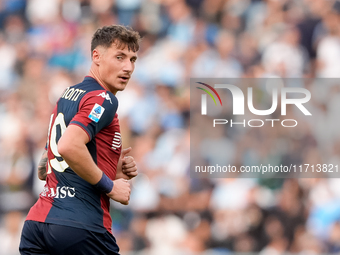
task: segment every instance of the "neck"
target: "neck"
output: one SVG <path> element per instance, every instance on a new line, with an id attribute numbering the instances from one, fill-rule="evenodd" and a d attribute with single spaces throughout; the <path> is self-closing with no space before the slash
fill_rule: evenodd
<path id="1" fill-rule="evenodd" d="M 115 95 L 118 92 L 116 91 L 111 91 L 109 88 L 105 83 L 100 77 L 100 75 L 99 75 L 97 70 L 92 66 L 91 67 L 87 76 L 89 76 L 95 79 L 102 87 L 111 92 Z"/>

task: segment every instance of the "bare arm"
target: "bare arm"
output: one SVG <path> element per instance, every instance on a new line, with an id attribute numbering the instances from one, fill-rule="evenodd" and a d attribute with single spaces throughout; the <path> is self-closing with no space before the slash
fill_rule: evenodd
<path id="1" fill-rule="evenodd" d="M 38 178 L 41 180 L 46 180 L 47 172 L 47 162 L 48 158 L 47 155 L 47 151 L 45 151 L 42 156 L 39 163 L 38 168 Z"/>
<path id="2" fill-rule="evenodd" d="M 104 173 L 98 167 L 93 160 L 86 146 L 89 141 L 89 138 L 87 134 L 81 127 L 74 125 L 69 125 L 66 130 L 58 142 L 58 151 L 59 153 L 74 172 L 86 181 L 93 185 L 97 184 L 101 179 Z M 130 195 L 130 184 L 125 181 L 119 179 L 114 181 L 114 185 L 110 193 L 107 194 L 110 198 L 114 200 L 123 204 L 128 204 L 129 199 Z"/>
<path id="3" fill-rule="evenodd" d="M 89 138 L 85 131 L 80 127 L 75 125 L 70 125 L 62 136 L 58 142 L 58 151 L 59 153 L 75 173 L 88 182 L 93 185 L 99 182 L 102 176 L 102 172 L 97 166 L 93 160 L 86 146 L 89 141 Z"/>

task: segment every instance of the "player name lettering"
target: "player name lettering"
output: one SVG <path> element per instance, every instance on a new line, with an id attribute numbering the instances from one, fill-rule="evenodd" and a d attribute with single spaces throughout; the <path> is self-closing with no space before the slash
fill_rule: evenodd
<path id="1" fill-rule="evenodd" d="M 64 186 L 60 187 L 55 188 L 57 189 L 45 187 L 43 191 L 40 196 L 44 197 L 48 197 L 59 198 L 63 199 L 67 197 L 74 197 L 76 192 L 74 187 L 71 187 Z"/>
<path id="2" fill-rule="evenodd" d="M 83 95 L 86 91 L 84 90 L 71 88 L 70 90 L 69 86 L 65 91 L 61 98 L 62 98 L 72 101 L 77 101 L 77 100 L 82 93 Z"/>

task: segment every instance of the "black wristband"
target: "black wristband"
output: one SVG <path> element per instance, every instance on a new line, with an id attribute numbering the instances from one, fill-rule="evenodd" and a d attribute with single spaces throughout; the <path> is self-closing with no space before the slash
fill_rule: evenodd
<path id="1" fill-rule="evenodd" d="M 101 179 L 98 183 L 94 185 L 93 186 L 100 191 L 106 193 L 110 193 L 114 185 L 113 181 L 104 173 L 103 174 Z"/>

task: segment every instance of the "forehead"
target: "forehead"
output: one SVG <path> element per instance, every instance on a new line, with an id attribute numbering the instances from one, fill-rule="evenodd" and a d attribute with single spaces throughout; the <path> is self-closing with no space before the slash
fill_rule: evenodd
<path id="1" fill-rule="evenodd" d="M 137 52 L 133 52 L 131 49 L 130 51 L 127 45 L 122 43 L 118 44 L 114 42 L 111 45 L 107 50 L 109 53 L 114 54 L 122 53 L 130 57 L 137 56 Z"/>

